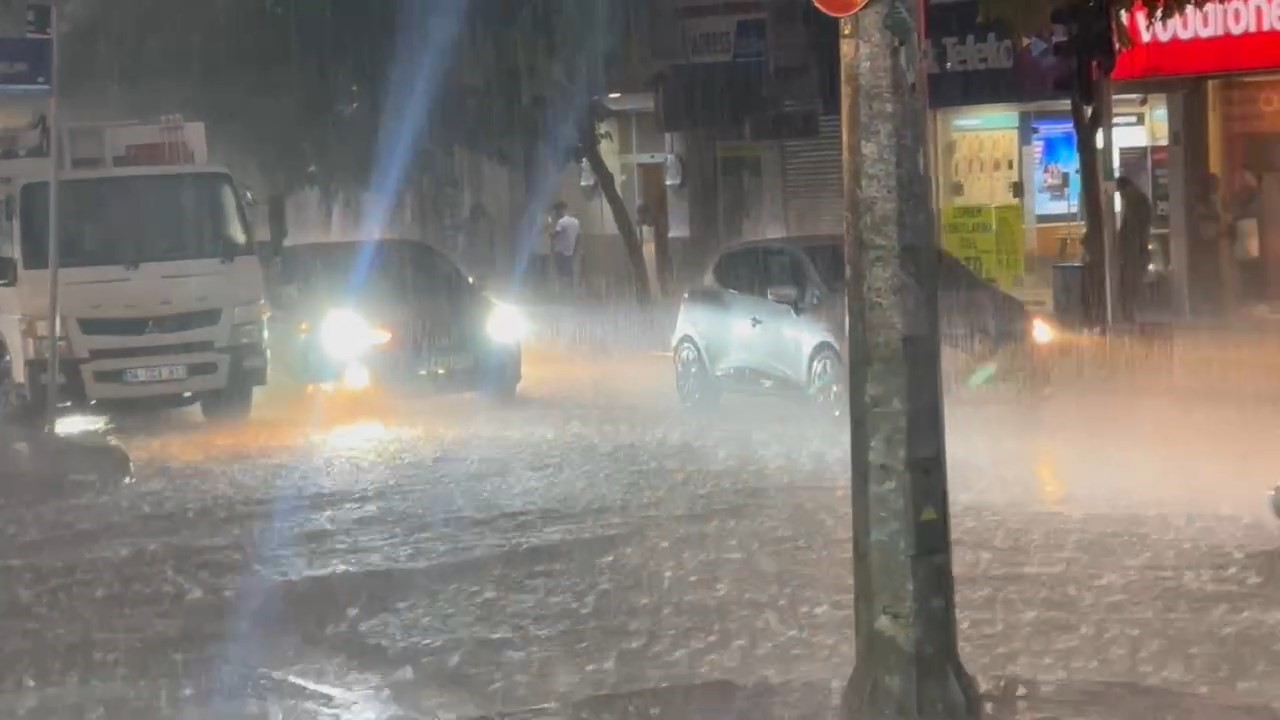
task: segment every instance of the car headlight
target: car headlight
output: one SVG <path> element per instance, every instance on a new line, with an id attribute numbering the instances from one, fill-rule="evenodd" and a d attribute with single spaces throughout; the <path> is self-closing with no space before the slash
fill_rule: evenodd
<path id="1" fill-rule="evenodd" d="M 492 341 L 504 344 L 513 344 L 522 340 L 528 332 L 528 323 L 523 313 L 513 306 L 496 303 L 490 313 L 486 322 L 486 332 Z"/>
<path id="2" fill-rule="evenodd" d="M 258 303 L 236 306 L 233 311 L 233 325 L 240 325 L 256 323 L 262 321 L 266 316 L 266 307 L 264 303 L 258 302 Z"/>
<path id="3" fill-rule="evenodd" d="M 1031 337 L 1034 343 L 1038 345 L 1046 345 L 1054 342 L 1057 336 L 1057 331 L 1052 324 L 1041 318 L 1037 317 L 1032 319 L 1031 328 Z"/>
<path id="4" fill-rule="evenodd" d="M 391 333 L 374 327 L 356 312 L 344 309 L 330 311 L 325 317 L 320 326 L 320 343 L 325 352 L 335 359 L 348 361 L 356 359 L 373 347 L 385 344 L 391 339 Z"/>

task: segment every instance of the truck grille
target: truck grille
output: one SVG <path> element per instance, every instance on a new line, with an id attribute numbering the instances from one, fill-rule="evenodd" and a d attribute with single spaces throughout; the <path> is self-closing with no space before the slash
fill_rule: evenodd
<path id="1" fill-rule="evenodd" d="M 201 329 L 218 325 L 223 317 L 221 308 L 169 315 L 137 318 L 84 318 L 77 320 L 81 331 L 85 336 L 141 336 L 155 334 L 171 334 Z"/>
<path id="2" fill-rule="evenodd" d="M 198 342 L 139 347 L 96 349 L 88 351 L 90 360 L 101 360 L 120 359 L 201 353 L 214 351 L 215 346 L 212 341 Z"/>

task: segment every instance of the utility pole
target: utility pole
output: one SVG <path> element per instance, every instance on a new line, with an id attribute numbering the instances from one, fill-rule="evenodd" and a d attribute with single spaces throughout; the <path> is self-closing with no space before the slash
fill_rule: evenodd
<path id="1" fill-rule="evenodd" d="M 960 661 L 957 638 L 945 452 L 938 311 L 938 254 L 928 173 L 927 108 L 921 48 L 924 5 L 916 0 L 855 0 L 849 3 L 815 0 L 820 9 L 845 4 L 840 30 L 849 350 L 848 357 L 851 422 L 856 664 L 842 700 L 846 718 L 970 720 L 982 714 L 977 687 Z"/>
<path id="2" fill-rule="evenodd" d="M 48 301 L 48 321 L 49 347 L 47 356 L 45 421 L 47 431 L 53 433 L 56 428 L 58 397 L 60 339 L 62 335 L 60 315 L 59 284 L 60 251 L 59 242 L 59 190 L 58 179 L 61 161 L 61 141 L 58 111 L 58 73 L 59 69 L 58 10 L 56 3 L 50 3 L 50 42 L 51 46 L 50 93 L 47 118 L 47 130 L 49 141 L 50 174 L 48 192 L 48 268 L 49 278 Z"/>

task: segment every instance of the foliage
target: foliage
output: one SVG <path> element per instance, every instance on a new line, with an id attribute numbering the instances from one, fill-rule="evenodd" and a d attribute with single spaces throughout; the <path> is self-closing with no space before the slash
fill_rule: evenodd
<path id="1" fill-rule="evenodd" d="M 65 91 L 78 107 L 105 108 L 115 116 L 148 116 L 177 112 L 206 121 L 212 134 L 252 156 L 280 190 L 316 182 L 345 184 L 362 180 L 373 136 L 394 19 L 394 4 L 357 0 L 202 0 L 193 3 L 170 0 L 131 0 L 126 11 L 109 0 L 75 0 L 62 45 L 62 80 Z"/>

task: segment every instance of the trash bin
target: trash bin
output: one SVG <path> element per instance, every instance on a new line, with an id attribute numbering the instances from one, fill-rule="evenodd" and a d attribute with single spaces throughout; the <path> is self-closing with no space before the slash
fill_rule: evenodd
<path id="1" fill-rule="evenodd" d="M 1086 324 L 1085 265 L 1079 262 L 1055 263 L 1052 270 L 1052 291 L 1053 309 L 1056 321 L 1063 326 L 1078 328 Z"/>

